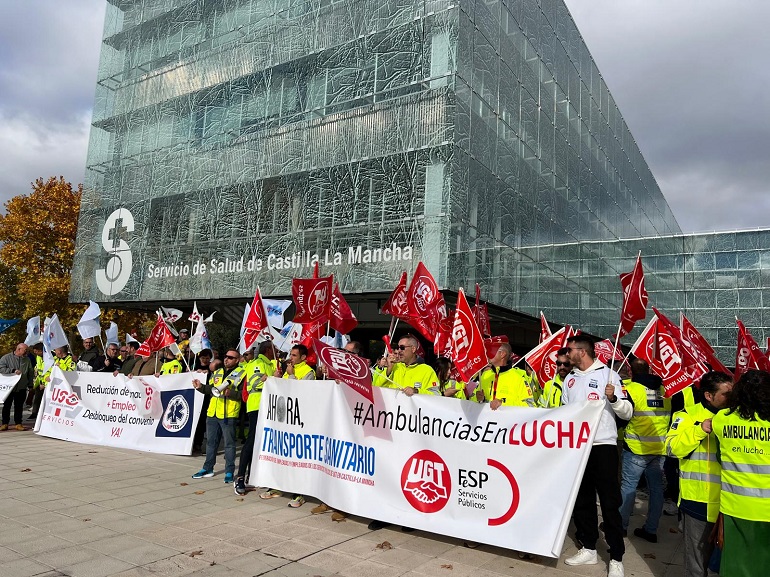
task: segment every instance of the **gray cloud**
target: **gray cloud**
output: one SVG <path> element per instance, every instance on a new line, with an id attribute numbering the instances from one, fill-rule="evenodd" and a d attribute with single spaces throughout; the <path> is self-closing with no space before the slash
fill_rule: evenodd
<path id="1" fill-rule="evenodd" d="M 93 102 L 105 5 L 104 0 L 35 0 L 28 2 L 0 2 L 0 134 L 0 202 L 30 191 L 29 183 L 37 178 L 61 175 L 75 184 L 82 182 L 85 168 L 89 124 Z"/>
<path id="2" fill-rule="evenodd" d="M 719 0 L 623 0 L 565 0 L 607 84 L 684 231 L 725 230 L 767 226 L 766 209 L 770 209 L 770 163 L 766 162 L 770 141 L 770 116 L 763 110 L 770 81 L 770 71 L 763 60 L 770 49 L 770 38 L 763 29 L 770 16 L 770 4 L 757 0 L 726 2 Z"/>

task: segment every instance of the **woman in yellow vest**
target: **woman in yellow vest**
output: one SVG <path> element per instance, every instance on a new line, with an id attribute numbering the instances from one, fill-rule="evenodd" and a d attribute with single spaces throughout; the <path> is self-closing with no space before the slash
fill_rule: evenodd
<path id="1" fill-rule="evenodd" d="M 720 510 L 724 518 L 724 544 L 720 572 L 721 577 L 764 577 L 770 573 L 770 372 L 751 370 L 743 375 L 733 388 L 730 401 L 730 408 L 719 412 L 712 418 L 712 429 L 718 439 L 722 468 L 720 504 Z"/>

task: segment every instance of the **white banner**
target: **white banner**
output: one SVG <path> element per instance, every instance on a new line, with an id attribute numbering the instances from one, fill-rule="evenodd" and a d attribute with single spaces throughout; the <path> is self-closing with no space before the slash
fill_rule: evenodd
<path id="1" fill-rule="evenodd" d="M 4 404 L 6 400 L 20 379 L 20 375 L 14 375 L 0 375 L 0 404 Z"/>
<path id="2" fill-rule="evenodd" d="M 582 476 L 604 404 L 595 401 L 553 409 L 505 408 L 493 412 L 488 405 L 426 395 L 408 397 L 396 390 L 374 387 L 374 405 L 347 386 L 328 381 L 301 381 L 267 378 L 262 396 L 250 483 L 313 496 L 337 509 L 365 517 L 550 557 L 559 557 Z"/>
<path id="3" fill-rule="evenodd" d="M 128 448 L 167 454 L 191 455 L 193 438 L 204 397 L 192 387 L 192 380 L 200 375 L 193 372 L 174 375 L 134 377 L 130 379 L 122 375 L 114 376 L 110 373 L 63 372 L 55 366 L 45 393 L 43 409 L 39 412 L 35 430 L 40 435 L 81 443 Z"/>

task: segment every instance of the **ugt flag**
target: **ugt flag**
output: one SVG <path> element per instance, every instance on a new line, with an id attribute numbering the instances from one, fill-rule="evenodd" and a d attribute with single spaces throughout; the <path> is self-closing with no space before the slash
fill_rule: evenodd
<path id="1" fill-rule="evenodd" d="M 620 326 L 617 337 L 620 338 L 630 333 L 636 322 L 645 318 L 646 314 L 646 308 L 648 301 L 648 294 L 645 288 L 644 281 L 644 275 L 641 260 L 641 252 L 637 257 L 633 271 L 620 275 L 620 279 L 623 291 L 623 304 L 621 312 L 621 319 Z"/>
<path id="2" fill-rule="evenodd" d="M 455 312 L 451 338 L 451 346 L 452 358 L 456 368 L 464 382 L 468 382 L 487 365 L 488 361 L 483 337 L 465 296 L 464 291 L 460 288 Z"/>

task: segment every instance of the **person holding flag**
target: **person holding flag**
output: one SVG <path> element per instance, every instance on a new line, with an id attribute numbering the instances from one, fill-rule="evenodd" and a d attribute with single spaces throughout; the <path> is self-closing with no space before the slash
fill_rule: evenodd
<path id="1" fill-rule="evenodd" d="M 596 546 L 599 536 L 596 497 L 598 493 L 602 513 L 605 539 L 610 548 L 610 557 L 608 577 L 625 577 L 622 560 L 625 549 L 620 511 L 621 497 L 618 475 L 617 429 L 615 416 L 627 421 L 632 416 L 633 406 L 627 399 L 618 374 L 596 359 L 592 340 L 587 335 L 576 335 L 567 339 L 570 363 L 574 369 L 566 376 L 562 399 L 564 405 L 592 400 L 603 401 L 604 407 L 575 502 L 573 517 L 576 528 L 576 537 L 582 547 L 575 555 L 564 560 L 567 566 L 598 564 Z"/>
<path id="2" fill-rule="evenodd" d="M 276 369 L 273 344 L 269 341 L 263 341 L 259 347 L 259 355 L 247 365 L 247 383 L 244 391 L 248 421 L 248 434 L 240 455 L 238 469 L 234 485 L 234 492 L 238 495 L 245 495 L 248 489 L 245 482 L 247 470 L 250 466 L 252 460 L 254 444 L 256 436 L 258 415 L 264 383 L 268 376 L 273 375 Z"/>
<path id="3" fill-rule="evenodd" d="M 221 440 L 224 436 L 225 450 L 225 473 L 224 482 L 228 484 L 233 482 L 235 467 L 235 421 L 239 414 L 241 404 L 239 397 L 241 387 L 245 379 L 245 370 L 239 366 L 240 355 L 236 349 L 229 349 L 223 359 L 223 367 L 216 370 L 209 377 L 205 385 L 198 379 L 194 379 L 192 383 L 194 388 L 203 394 L 212 393 L 207 413 L 206 426 L 207 445 L 206 450 L 206 458 L 202 469 L 192 475 L 193 479 L 213 477 L 218 447 Z"/>
<path id="4" fill-rule="evenodd" d="M 29 420 L 35 421 L 44 395 L 45 382 L 44 378 L 45 372 L 45 364 L 43 358 L 43 342 L 35 342 L 30 348 L 34 356 L 35 361 L 34 374 L 35 374 L 33 388 L 34 394 L 33 398 L 32 411 L 29 417 Z"/>
<path id="5" fill-rule="evenodd" d="M 419 342 L 413 335 L 408 334 L 400 338 L 397 346 L 392 353 L 378 361 L 378 367 L 385 370 L 376 371 L 373 377 L 373 385 L 388 388 L 394 388 L 402 390 L 408 397 L 417 393 L 432 394 L 431 389 L 439 386 L 439 380 L 434 370 L 428 365 L 418 358 Z"/>
<path id="6" fill-rule="evenodd" d="M 184 372 L 182 364 L 173 352 L 170 347 L 165 347 L 163 350 L 163 357 L 164 361 L 160 370 L 159 375 L 167 375 L 178 374 Z"/>
<path id="7" fill-rule="evenodd" d="M 532 390 L 521 373 L 510 362 L 512 350 L 510 343 L 501 343 L 496 353 L 489 362 L 489 367 L 481 374 L 479 386 L 477 390 L 477 399 L 481 402 L 489 402 L 491 410 L 496 410 L 501 406 L 531 407 L 535 406 Z"/>

